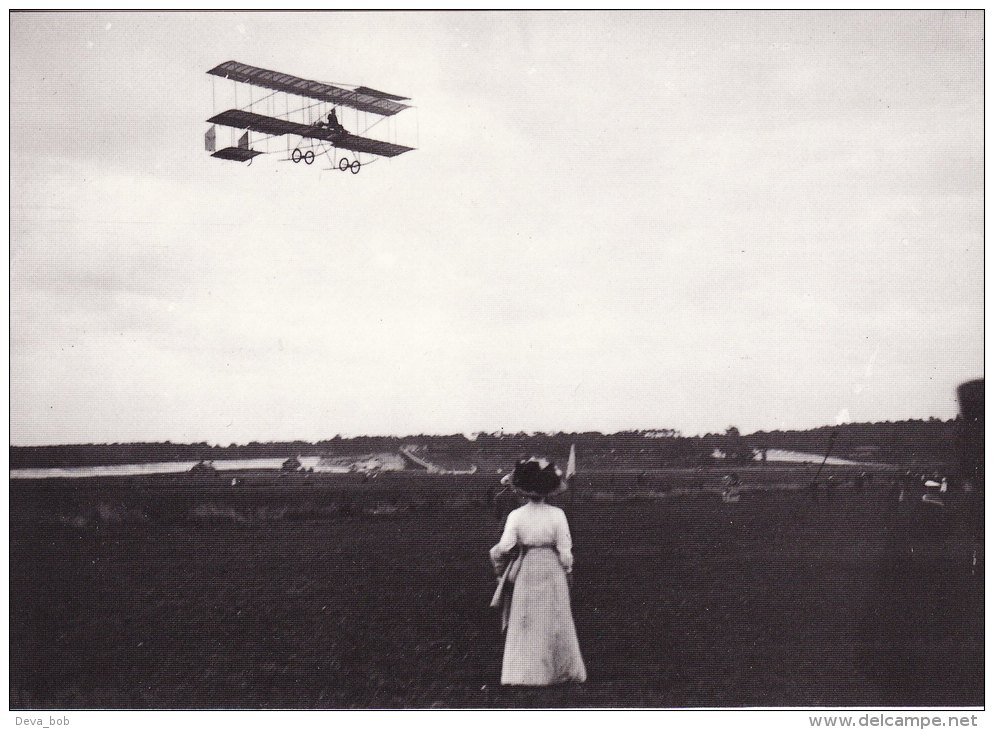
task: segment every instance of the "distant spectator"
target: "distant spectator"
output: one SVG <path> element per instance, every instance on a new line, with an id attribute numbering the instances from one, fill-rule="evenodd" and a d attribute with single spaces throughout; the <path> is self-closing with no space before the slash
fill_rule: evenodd
<path id="1" fill-rule="evenodd" d="M 521 506 L 522 501 L 513 488 L 512 481 L 512 472 L 502 478 L 500 482 L 500 489 L 492 493 L 488 500 L 493 515 L 503 524 L 510 512 Z"/>
<path id="2" fill-rule="evenodd" d="M 740 501 L 740 479 L 737 473 L 733 472 L 723 477 L 722 482 L 725 488 L 722 494 L 722 501 L 728 503 L 735 503 Z"/>

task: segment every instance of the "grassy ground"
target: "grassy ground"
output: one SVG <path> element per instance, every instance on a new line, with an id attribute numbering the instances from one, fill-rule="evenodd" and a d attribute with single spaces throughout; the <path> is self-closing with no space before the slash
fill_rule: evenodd
<path id="1" fill-rule="evenodd" d="M 363 485 L 352 475 L 281 483 L 259 474 L 237 489 L 191 483 L 184 477 L 15 483 L 11 488 L 10 593 L 11 708 L 642 707 L 983 705 L 983 582 L 969 572 L 969 538 L 956 505 L 941 511 L 913 502 L 896 507 L 883 490 L 859 493 L 844 488 L 817 504 L 806 493 L 786 490 L 751 491 L 737 504 L 724 504 L 711 492 L 664 492 L 675 481 L 699 477 L 658 473 L 645 476 L 632 496 L 633 475 L 595 475 L 567 508 L 576 541 L 575 619 L 590 678 L 586 685 L 539 689 L 503 689 L 499 684 L 502 636 L 488 602 L 494 585 L 486 553 L 502 525 L 483 502 L 491 478 L 393 475 Z M 763 486 L 759 470 L 742 481 Z"/>

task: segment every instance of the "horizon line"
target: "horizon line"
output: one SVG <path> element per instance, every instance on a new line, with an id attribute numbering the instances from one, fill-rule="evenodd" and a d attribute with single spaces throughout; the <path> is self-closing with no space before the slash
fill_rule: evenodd
<path id="1" fill-rule="evenodd" d="M 335 440 L 380 439 L 411 439 L 419 437 L 438 438 L 460 436 L 473 443 L 479 435 L 496 436 L 564 436 L 598 435 L 605 437 L 632 434 L 656 433 L 668 431 L 675 432 L 673 436 L 647 438 L 702 438 L 708 436 L 723 435 L 728 431 L 685 434 L 678 429 L 668 428 L 643 428 L 610 432 L 590 431 L 507 431 L 500 429 L 493 431 L 484 430 L 442 433 L 374 434 L 336 435 L 314 440 L 299 439 L 272 439 L 265 441 L 252 440 L 244 443 L 232 442 L 225 444 L 203 440 L 197 441 L 173 441 L 169 439 L 153 441 L 137 440 L 133 441 L 9 444 L 10 448 L 43 448 L 85 446 L 170 445 L 180 446 L 207 445 L 211 447 L 224 448 L 247 446 L 254 444 L 291 444 L 300 443 L 312 445 Z M 759 429 L 739 435 L 745 437 L 762 434 L 819 431 L 825 429 L 838 429 L 855 426 L 894 424 L 917 422 L 926 423 L 931 422 L 950 423 L 960 419 L 958 415 L 948 419 L 932 416 L 925 418 L 909 418 L 897 420 L 865 421 L 853 421 L 840 424 L 826 424 L 805 428 L 769 429 Z"/>

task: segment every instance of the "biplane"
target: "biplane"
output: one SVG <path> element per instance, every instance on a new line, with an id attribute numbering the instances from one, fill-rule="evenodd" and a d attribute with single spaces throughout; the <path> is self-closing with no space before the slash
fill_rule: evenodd
<path id="1" fill-rule="evenodd" d="M 215 114 L 206 121 L 212 125 L 205 135 L 205 149 L 218 159 L 250 163 L 258 155 L 275 153 L 252 146 L 284 135 L 287 139 L 285 161 L 310 165 L 323 156 L 331 162 L 331 169 L 357 174 L 362 166 L 372 164 L 363 155 L 379 158 L 391 158 L 415 148 L 365 136 L 374 126 L 412 107 L 404 102 L 411 99 L 367 87 L 317 82 L 228 60 L 206 73 L 234 82 L 236 107 Z M 244 131 L 237 143 L 217 149 L 217 125 Z M 249 85 L 249 104 L 239 109 L 237 105 L 237 84 Z M 338 115 L 352 109 L 355 132 L 348 131 Z M 267 89 L 269 93 L 253 100 L 252 87 Z M 250 141 L 250 132 L 265 135 Z M 259 108 L 270 113 L 260 113 Z"/>

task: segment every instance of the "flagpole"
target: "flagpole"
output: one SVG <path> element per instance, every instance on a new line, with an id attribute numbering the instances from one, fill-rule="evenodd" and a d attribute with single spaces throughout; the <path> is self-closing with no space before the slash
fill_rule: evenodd
<path id="1" fill-rule="evenodd" d="M 837 431 L 833 431 L 830 436 L 829 442 L 823 459 L 817 470 L 812 483 L 812 488 L 816 485 L 822 470 L 831 452 L 833 445 L 838 433 Z"/>

